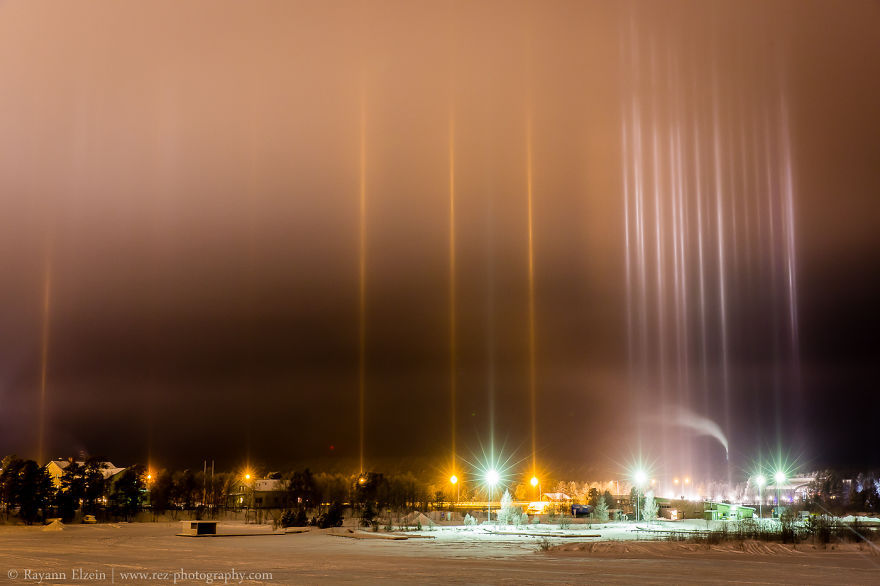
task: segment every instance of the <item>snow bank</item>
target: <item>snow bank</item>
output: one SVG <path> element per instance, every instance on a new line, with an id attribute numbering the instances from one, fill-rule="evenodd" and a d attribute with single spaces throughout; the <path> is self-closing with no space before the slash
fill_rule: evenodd
<path id="1" fill-rule="evenodd" d="M 852 523 L 856 521 L 860 523 L 876 523 L 880 524 L 880 518 L 874 517 L 848 515 L 839 519 L 841 522 L 848 523 Z"/>
<path id="2" fill-rule="evenodd" d="M 62 531 L 64 528 L 64 526 L 60 519 L 51 519 L 51 522 L 46 525 L 42 527 L 42 531 L 50 532 L 51 531 Z"/>

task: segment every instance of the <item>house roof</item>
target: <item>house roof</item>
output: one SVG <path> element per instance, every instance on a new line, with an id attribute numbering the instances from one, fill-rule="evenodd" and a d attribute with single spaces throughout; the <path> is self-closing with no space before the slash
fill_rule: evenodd
<path id="1" fill-rule="evenodd" d="M 561 492 L 554 492 L 552 493 L 544 493 L 543 496 L 545 498 L 552 501 L 563 501 L 572 500 L 571 497 Z"/>
<path id="2" fill-rule="evenodd" d="M 254 481 L 254 492 L 264 492 L 281 491 L 285 489 L 281 479 L 259 479 Z"/>
<path id="3" fill-rule="evenodd" d="M 102 467 L 101 469 L 104 480 L 115 475 L 124 470 L 124 468 L 117 467 L 111 462 L 105 461 L 101 463 Z M 52 460 L 47 466 L 50 464 L 54 464 L 63 471 L 72 463 L 68 460 L 60 459 L 58 460 Z M 86 463 L 83 461 L 76 461 L 77 464 L 81 466 Z"/>

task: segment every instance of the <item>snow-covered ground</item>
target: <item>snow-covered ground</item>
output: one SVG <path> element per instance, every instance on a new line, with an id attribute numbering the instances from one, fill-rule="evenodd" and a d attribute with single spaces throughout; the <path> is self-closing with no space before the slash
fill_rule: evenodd
<path id="1" fill-rule="evenodd" d="M 565 533 L 581 537 L 559 537 L 558 528 L 545 525 L 521 527 L 520 533 L 553 532 L 550 551 L 541 551 L 542 536 L 487 533 L 484 528 L 442 527 L 406 534 L 414 537 L 406 540 L 346 539 L 333 534 L 349 530 L 314 530 L 299 534 L 206 538 L 178 537 L 179 523 L 68 525 L 61 531 L 43 531 L 41 527 L 0 526 L 0 582 L 15 583 L 52 583 L 114 582 L 124 584 L 198 583 L 224 583 L 224 572 L 232 583 L 258 583 L 279 584 L 359 582 L 408 583 L 655 583 L 702 584 L 734 581 L 799 584 L 880 584 L 880 551 L 870 546 L 847 545 L 821 551 L 805 544 L 794 548 L 763 544 L 728 544 L 713 548 L 673 542 L 643 543 L 647 535 L 631 524 L 571 525 Z M 238 533 L 269 528 L 220 523 L 219 532 Z M 676 528 L 707 528 L 704 520 L 674 524 Z M 582 537 L 586 534 L 597 534 L 602 537 Z M 147 572 L 133 577 L 129 572 Z M 269 576 L 246 577 L 251 573 Z"/>

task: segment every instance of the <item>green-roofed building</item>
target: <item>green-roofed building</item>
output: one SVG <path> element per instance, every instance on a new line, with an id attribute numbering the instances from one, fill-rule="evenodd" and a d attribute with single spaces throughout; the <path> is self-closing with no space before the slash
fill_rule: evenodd
<path id="1" fill-rule="evenodd" d="M 755 508 L 734 504 L 708 501 L 704 503 L 704 518 L 707 520 L 737 520 L 752 519 L 755 512 Z"/>

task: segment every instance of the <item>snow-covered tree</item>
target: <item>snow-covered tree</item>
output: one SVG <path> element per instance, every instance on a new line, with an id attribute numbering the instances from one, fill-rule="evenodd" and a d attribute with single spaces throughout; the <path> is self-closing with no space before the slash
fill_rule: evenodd
<path id="1" fill-rule="evenodd" d="M 659 506 L 654 497 L 653 491 L 648 491 L 645 495 L 644 503 L 642 513 L 643 520 L 650 522 L 654 520 L 657 517 Z"/>
<path id="2" fill-rule="evenodd" d="M 505 489 L 505 493 L 502 497 L 498 514 L 498 522 L 505 524 L 517 524 L 520 520 L 522 511 L 521 508 L 513 505 L 513 499 L 509 491 Z"/>
<path id="3" fill-rule="evenodd" d="M 463 523 L 464 525 L 470 527 L 470 526 L 474 526 L 478 523 L 477 522 L 475 518 L 469 515 L 469 513 L 465 515 Z"/>
<path id="4" fill-rule="evenodd" d="M 606 500 L 605 495 L 600 493 L 598 497 L 594 506 L 593 514 L 596 520 L 600 522 L 600 523 L 604 523 L 608 521 L 608 506 Z"/>

